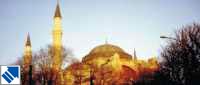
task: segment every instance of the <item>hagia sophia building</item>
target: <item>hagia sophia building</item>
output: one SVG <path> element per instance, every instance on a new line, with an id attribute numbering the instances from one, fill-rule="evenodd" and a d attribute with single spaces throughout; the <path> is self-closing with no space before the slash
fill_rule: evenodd
<path id="1" fill-rule="evenodd" d="M 105 43 L 101 45 L 99 45 L 93 48 L 88 54 L 83 57 L 81 62 L 74 63 L 70 65 L 63 69 L 61 68 L 62 64 L 62 37 L 63 33 L 61 24 L 62 20 L 62 19 L 59 2 L 57 4 L 54 17 L 54 24 L 52 32 L 52 37 L 53 39 L 52 44 L 53 50 L 52 61 L 51 70 L 52 74 L 50 75 L 54 75 L 51 79 L 53 85 L 92 85 L 91 82 L 94 85 L 124 85 L 124 83 L 130 83 L 133 81 L 138 80 L 141 75 L 149 73 L 150 74 L 157 70 L 159 68 L 158 63 L 156 57 L 151 58 L 146 61 L 137 59 L 136 51 L 134 49 L 134 55 L 131 55 L 126 52 L 121 48 L 118 46 L 109 43 Z M 22 67 L 24 72 L 30 73 L 29 70 L 33 68 L 30 68 L 31 65 L 34 69 L 34 65 L 32 65 L 32 57 L 31 42 L 29 34 L 28 34 L 25 46 L 25 49 L 23 59 L 23 65 Z M 33 78 L 26 76 L 25 75 L 24 80 L 25 81 Z"/>

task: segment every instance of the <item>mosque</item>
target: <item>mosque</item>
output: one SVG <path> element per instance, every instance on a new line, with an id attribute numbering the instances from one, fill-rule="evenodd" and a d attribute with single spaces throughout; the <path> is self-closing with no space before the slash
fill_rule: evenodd
<path id="1" fill-rule="evenodd" d="M 116 85 L 123 85 L 126 83 L 130 84 L 133 81 L 137 80 L 142 74 L 147 73 L 151 74 L 152 73 L 158 69 L 158 63 L 156 58 L 154 57 L 150 58 L 148 61 L 142 60 L 137 59 L 136 51 L 134 49 L 134 55 L 131 55 L 126 52 L 121 48 L 118 46 L 114 45 L 110 43 L 107 43 L 97 46 L 90 51 L 87 55 L 83 57 L 81 62 L 74 63 L 63 69 L 61 68 L 62 62 L 62 37 L 63 33 L 61 24 L 62 20 L 62 18 L 59 3 L 57 3 L 57 4 L 54 17 L 54 25 L 52 33 L 53 40 L 52 43 L 53 48 L 52 63 L 52 68 L 53 74 L 51 75 L 55 75 L 53 78 L 54 85 L 114 85 L 118 84 Z M 27 71 L 30 70 L 30 66 L 32 65 L 32 57 L 31 42 L 29 34 L 28 34 L 25 46 L 25 48 L 23 60 L 23 71 Z M 31 79 L 29 78 L 28 77 L 24 79 Z"/>

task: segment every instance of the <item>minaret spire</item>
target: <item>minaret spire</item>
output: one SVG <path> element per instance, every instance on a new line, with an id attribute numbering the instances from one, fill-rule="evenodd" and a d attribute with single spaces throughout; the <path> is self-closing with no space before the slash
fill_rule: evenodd
<path id="1" fill-rule="evenodd" d="M 59 70 L 61 69 L 62 61 L 62 25 L 61 25 L 62 23 L 60 9 L 59 5 L 59 1 L 57 0 L 57 4 L 54 17 L 54 26 L 52 32 L 53 40 L 53 44 L 52 42 L 54 52 L 53 57 L 53 68 L 58 71 Z"/>
<path id="2" fill-rule="evenodd" d="M 59 4 L 59 0 L 57 0 L 57 4 L 54 17 L 55 19 L 57 17 L 62 18 L 60 8 Z"/>
<path id="3" fill-rule="evenodd" d="M 28 70 L 29 67 L 32 63 L 32 55 L 31 42 L 29 32 L 27 35 L 27 39 L 26 40 L 24 52 L 23 63 L 25 69 Z"/>
<path id="4" fill-rule="evenodd" d="M 31 46 L 30 36 L 29 33 L 27 35 L 26 46 Z"/>
<path id="5" fill-rule="evenodd" d="M 62 59 L 63 61 L 62 54 L 62 32 L 63 34 L 62 27 L 62 20 L 61 20 L 62 18 L 59 4 L 59 0 L 57 0 L 57 4 L 54 17 L 54 26 L 52 32 L 53 40 L 52 44 L 53 48 L 53 64 L 52 66 L 54 74 L 52 75 L 55 75 L 57 79 L 55 81 L 57 85 L 65 85 L 62 83 L 64 83 L 62 70 L 61 65 L 62 67 Z"/>

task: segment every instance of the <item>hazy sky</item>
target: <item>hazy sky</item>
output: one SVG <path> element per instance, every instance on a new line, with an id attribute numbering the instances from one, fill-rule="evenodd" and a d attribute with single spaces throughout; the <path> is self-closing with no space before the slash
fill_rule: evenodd
<path id="1" fill-rule="evenodd" d="M 200 0 L 134 0 L 61 0 L 60 2 L 63 19 L 62 28 L 63 26 L 63 44 L 67 47 L 71 48 L 77 58 L 81 59 L 84 55 L 88 54 L 90 50 L 96 46 L 100 45 L 105 43 L 106 38 L 108 39 L 108 43 L 113 44 L 119 46 L 127 52 L 133 55 L 133 49 L 135 48 L 140 59 L 141 58 L 148 58 L 154 55 L 158 56 L 161 50 L 161 46 L 165 44 L 164 42 L 165 40 L 159 38 L 160 35 L 172 36 L 174 30 L 184 25 L 190 24 L 194 22 L 200 22 Z M 27 32 L 29 32 L 31 37 L 32 47 L 33 51 L 36 51 L 43 47 L 52 42 L 52 38 L 53 18 L 56 4 L 56 0 L 0 0 L 0 64 L 8 64 L 14 62 L 17 58 L 22 56 Z"/>

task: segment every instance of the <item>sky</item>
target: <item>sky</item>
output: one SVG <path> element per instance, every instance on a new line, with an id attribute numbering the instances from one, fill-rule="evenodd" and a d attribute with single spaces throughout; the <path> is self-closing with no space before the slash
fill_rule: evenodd
<path id="1" fill-rule="evenodd" d="M 200 0 L 60 0 L 60 5 L 62 16 L 62 20 L 63 38 L 62 42 L 65 47 L 72 49 L 75 57 L 81 60 L 81 58 L 88 54 L 93 48 L 99 45 L 104 44 L 107 39 L 109 44 L 117 45 L 123 49 L 129 54 L 133 54 L 135 47 L 137 54 L 138 58 L 143 59 L 147 59 L 153 56 L 159 56 L 160 52 L 162 51 L 162 47 L 166 44 L 166 40 L 158 38 L 162 35 L 169 36 L 173 36 L 175 30 L 179 29 L 184 26 L 195 22 L 200 23 Z M 24 47 L 27 33 L 30 33 L 33 53 L 37 51 L 41 48 L 43 48 L 52 43 L 53 18 L 57 0 L 1 0 L 0 3 L 0 65 L 10 64 L 14 62 L 23 55 Z"/>

